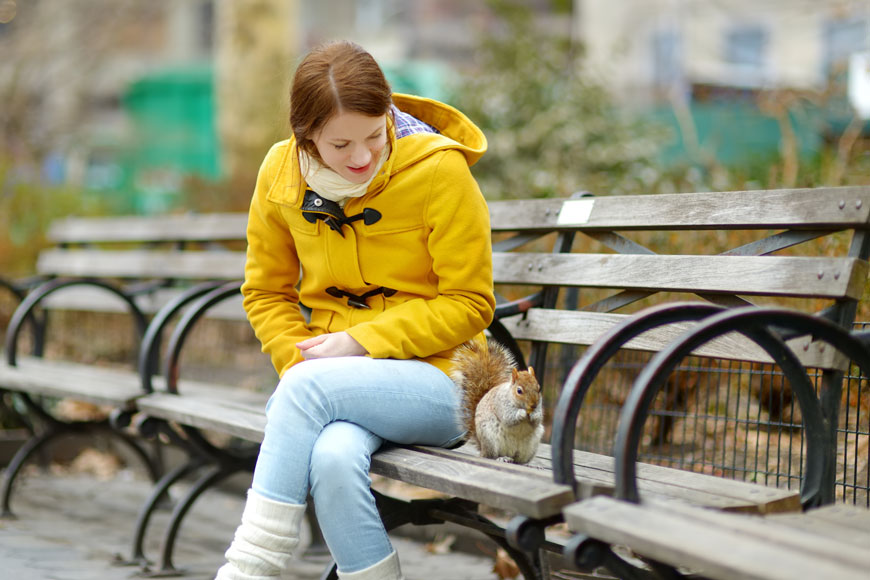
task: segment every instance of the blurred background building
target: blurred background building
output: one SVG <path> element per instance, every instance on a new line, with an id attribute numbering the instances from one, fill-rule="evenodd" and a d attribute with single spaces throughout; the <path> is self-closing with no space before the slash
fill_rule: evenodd
<path id="1" fill-rule="evenodd" d="M 81 186 L 99 203 L 108 203 L 115 211 L 156 212 L 177 209 L 179 193 L 190 178 L 247 189 L 268 144 L 288 136 L 286 101 L 288 82 L 297 58 L 309 47 L 327 39 L 350 38 L 366 46 L 384 67 L 395 89 L 450 101 L 467 75 L 474 75 L 483 40 L 506 34 L 497 9 L 505 0 L 0 0 L 0 165 L 6 164 L 4 183 L 25 179 Z M 655 162 L 665 166 L 686 162 L 736 163 L 772 153 L 795 161 L 852 131 L 858 139 L 867 132 L 870 37 L 870 2 L 863 0 L 536 0 L 524 2 L 538 27 L 566 39 L 565 49 L 581 55 L 583 72 L 609 90 L 615 104 L 670 128 L 672 136 Z"/>
<path id="2" fill-rule="evenodd" d="M 650 111 L 667 122 L 683 125 L 683 138 L 665 153 L 672 160 L 707 142 L 722 161 L 735 162 L 778 146 L 784 124 L 790 126 L 785 137 L 805 152 L 818 150 L 820 140 L 839 136 L 853 119 L 853 108 L 860 106 L 865 119 L 870 117 L 870 61 L 870 3 L 865 0 L 624 0 L 617 2 L 578 1 L 574 19 L 587 53 L 588 65 L 623 101 Z"/>

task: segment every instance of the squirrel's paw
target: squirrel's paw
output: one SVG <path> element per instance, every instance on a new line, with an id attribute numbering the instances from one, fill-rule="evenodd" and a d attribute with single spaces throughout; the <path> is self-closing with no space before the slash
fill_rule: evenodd
<path id="1" fill-rule="evenodd" d="M 498 458 L 497 456 L 497 461 L 508 463 L 516 463 L 512 457 L 506 456 L 499 456 Z"/>

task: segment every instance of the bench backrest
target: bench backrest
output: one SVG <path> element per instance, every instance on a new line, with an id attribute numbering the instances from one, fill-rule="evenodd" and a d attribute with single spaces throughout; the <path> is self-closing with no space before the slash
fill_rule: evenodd
<path id="1" fill-rule="evenodd" d="M 527 235 L 550 231 L 577 235 L 570 252 L 493 252 L 496 283 L 578 289 L 562 307 L 534 308 L 502 321 L 516 339 L 588 346 L 626 315 L 661 298 L 670 300 L 687 295 L 725 306 L 742 306 L 754 301 L 781 301 L 809 312 L 821 312 L 841 324 L 851 325 L 868 276 L 868 219 L 870 215 L 870 187 L 829 188 L 597 197 L 490 202 L 495 231 L 514 229 Z M 769 362 L 767 355 L 753 344 L 738 339 L 710 344 L 703 354 L 737 360 Z M 632 341 L 631 348 L 657 352 L 680 328 L 667 328 Z M 815 348 L 798 349 L 805 365 L 836 368 L 844 363 Z"/>
<path id="2" fill-rule="evenodd" d="M 495 237 L 493 261 L 496 286 L 523 297 L 543 287 L 544 295 L 518 306 L 523 312 L 502 321 L 516 340 L 586 346 L 630 312 L 662 295 L 668 300 L 685 293 L 726 306 L 746 305 L 750 297 L 803 299 L 802 310 L 826 309 L 825 314 L 843 324 L 851 323 L 868 274 L 866 229 L 870 215 L 870 188 L 844 187 L 812 189 L 594 197 L 590 198 L 490 201 L 491 228 Z M 129 282 L 163 280 L 165 286 L 202 280 L 238 279 L 243 276 L 246 215 L 239 213 L 100 218 L 66 218 L 52 223 L 47 237 L 55 246 L 40 253 L 36 271 L 42 276 L 118 278 Z M 753 345 L 739 342 L 709 346 L 707 355 L 767 363 L 767 356 Z M 53 297 L 55 306 L 92 308 L 101 301 L 86 287 Z M 680 329 L 671 327 L 630 344 L 635 349 L 656 351 Z M 139 296 L 145 310 L 155 312 L 175 291 L 158 289 Z M 824 367 L 843 365 L 815 349 L 800 349 L 804 363 Z M 237 305 L 220 307 L 212 316 L 240 317 Z M 530 361 L 542 368 L 545 350 L 539 349 Z M 102 300 L 108 309 L 124 307 Z"/>

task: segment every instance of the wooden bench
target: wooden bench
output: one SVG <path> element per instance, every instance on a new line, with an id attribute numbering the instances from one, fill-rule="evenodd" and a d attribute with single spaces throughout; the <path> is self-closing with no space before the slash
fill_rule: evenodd
<path id="1" fill-rule="evenodd" d="M 7 283 L 21 301 L 6 329 L 4 361 L 0 364 L 0 393 L 13 394 L 23 403 L 33 436 L 18 450 L 2 476 L 2 509 L 4 516 L 11 516 L 10 502 L 14 483 L 22 467 L 45 446 L 68 435 L 91 430 L 115 434 L 144 461 L 152 477 L 159 477 L 160 463 L 138 439 L 112 427 L 108 418 L 66 420 L 53 413 L 57 399 L 68 398 L 112 409 L 115 423 L 125 423 L 136 410 L 135 400 L 143 395 L 137 357 L 149 318 L 164 307 L 160 325 L 154 330 L 162 330 L 170 321 L 168 314 L 179 310 L 193 298 L 221 282 L 241 277 L 243 271 L 246 216 L 233 214 L 144 217 L 66 218 L 53 223 L 46 235 L 52 246 L 39 253 L 35 276 L 25 288 Z M 43 357 L 46 350 L 51 351 L 56 331 L 64 330 L 55 318 L 69 312 L 102 316 L 119 314 L 125 321 L 112 324 L 130 328 L 132 337 L 114 338 L 124 344 L 117 346 L 122 355 L 114 360 L 71 361 L 58 354 Z M 91 331 L 78 330 L 73 340 L 94 346 L 97 340 L 108 340 L 99 320 Z M 161 331 L 148 335 L 146 352 L 159 350 Z M 245 321 L 238 307 L 211 313 Z"/>
<path id="2" fill-rule="evenodd" d="M 566 510 L 566 518 L 571 528 L 588 536 L 573 556 L 576 567 L 588 570 L 603 566 L 620 578 L 678 577 L 676 569 L 705 578 L 728 580 L 739 578 L 790 580 L 796 578 L 834 578 L 845 580 L 866 579 L 870 558 L 870 513 L 866 508 L 840 504 L 814 508 L 802 514 L 755 516 L 713 511 L 676 502 L 646 501 L 639 505 L 603 496 L 586 500 Z M 649 559 L 645 564 L 620 558 L 610 548 L 610 544 L 629 546 L 634 553 Z M 671 576 L 652 576 L 649 569 L 668 570 Z"/>
<path id="3" fill-rule="evenodd" d="M 870 509 L 851 505 L 823 505 L 825 482 L 814 479 L 825 472 L 825 464 L 830 456 L 829 431 L 822 406 L 803 368 L 797 362 L 796 354 L 783 347 L 787 336 L 805 333 L 858 365 L 864 376 L 870 376 L 870 334 L 852 333 L 834 322 L 789 310 L 765 308 L 743 308 L 716 314 L 700 322 L 653 358 L 640 374 L 622 411 L 615 445 L 617 488 L 616 497 L 595 497 L 567 506 L 564 511 L 568 526 L 578 534 L 565 548 L 565 558 L 577 568 L 588 570 L 603 567 L 624 579 L 659 577 L 677 578 L 687 574 L 717 579 L 746 578 L 776 580 L 802 577 L 851 579 L 866 578 L 870 560 Z M 808 434 L 806 508 L 803 513 L 760 515 L 722 513 L 677 501 L 663 501 L 639 492 L 637 479 L 640 433 L 649 416 L 650 405 L 677 360 L 697 347 L 735 331 L 750 337 L 781 364 L 797 397 Z M 628 548 L 636 557 L 626 559 L 624 548 Z"/>
<path id="4" fill-rule="evenodd" d="M 827 312 L 843 324 L 850 322 L 866 273 L 863 238 L 869 200 L 866 188 L 802 190 L 495 202 L 491 204 L 493 232 L 497 239 L 493 258 L 497 283 L 511 287 L 531 287 L 531 295 L 501 304 L 493 335 L 519 349 L 514 341 L 528 341 L 529 362 L 543 371 L 549 344 L 599 345 L 598 338 L 628 315 L 612 313 L 659 291 L 696 293 L 717 303 L 741 306 L 743 294 L 826 298 L 835 306 Z M 163 477 L 151 499 L 194 468 L 209 467 L 176 510 L 166 534 L 161 569 L 172 569 L 171 548 L 182 519 L 200 493 L 230 473 L 251 468 L 256 447 L 238 453 L 214 446 L 200 429 L 215 431 L 256 444 L 262 436 L 264 394 L 242 392 L 235 386 L 179 380 L 181 349 L 200 318 L 222 311 L 239 317 L 237 281 L 221 286 L 217 282 L 238 277 L 243 259 L 240 252 L 121 250 L 111 248 L 115 269 L 94 267 L 102 253 L 79 249 L 54 262 L 54 249 L 41 264 L 58 264 L 58 275 L 76 277 L 69 289 L 103 284 L 91 276 L 109 276 L 138 283 L 136 295 L 146 311 L 157 311 L 140 350 L 138 370 L 126 373 L 84 365 L 65 368 L 62 383 L 54 373 L 40 374 L 44 363 L 15 356 L 24 315 L 51 295 L 60 302 L 60 290 L 33 292 L 7 333 L 8 363 L 0 375 L 0 384 L 31 398 L 45 394 L 74 397 L 109 404 L 127 413 L 144 410 L 151 419 L 138 422 L 145 431 L 154 426 L 191 451 L 191 461 Z M 473 451 L 391 446 L 374 455 L 372 470 L 377 474 L 434 489 L 454 498 L 439 502 L 405 502 L 379 498 L 389 527 L 408 522 L 454 521 L 483 531 L 511 550 L 527 578 L 541 576 L 546 565 L 536 548 L 561 549 L 553 541 L 535 542 L 541 531 L 561 518 L 561 509 L 578 498 L 614 491 L 614 459 L 571 450 L 569 465 L 551 464 L 550 448 L 545 445 L 530 466 L 507 465 L 478 458 Z M 737 481 L 713 480 L 702 475 L 653 466 L 643 469 L 641 488 L 648 493 L 725 509 L 763 512 L 798 509 L 798 494 Z M 775 228 L 787 231 L 742 245 L 722 256 L 658 256 L 618 231 L 652 232 L 717 231 L 764 231 Z M 793 257 L 759 256 L 840 230 L 859 234 L 837 256 Z M 243 235 L 244 216 L 228 216 L 235 233 L 206 235 L 188 227 L 189 221 L 166 225 L 163 242 L 196 244 Z M 499 508 L 528 518 L 514 522 L 511 533 L 520 551 L 504 543 L 505 531 L 480 515 L 477 504 Z M 732 341 L 705 347 L 708 354 L 736 358 L 746 348 L 755 360 L 769 360 L 758 347 Z M 672 327 L 664 327 L 628 345 L 656 352 L 677 335 Z M 183 305 L 189 305 L 174 330 L 162 366 L 154 356 L 162 330 Z M 559 289 L 578 288 L 592 295 L 604 287 L 610 294 L 582 305 L 564 304 Z M 178 281 L 209 280 L 180 297 L 153 298 Z M 595 252 L 573 237 L 578 233 L 605 245 L 608 253 Z M 156 501 L 148 500 L 137 527 L 137 535 L 145 526 Z M 825 360 L 831 357 L 808 344 L 802 357 Z M 119 231 L 140 242 L 131 218 Z M 95 222 L 85 228 L 87 241 L 100 241 Z M 145 386 L 126 397 L 116 394 L 134 384 Z M 555 231 L 558 238 L 540 238 Z M 224 260 L 236 264 L 224 270 Z M 107 308 L 103 300 L 93 308 Z"/>
<path id="5" fill-rule="evenodd" d="M 856 188 L 710 193 L 492 202 L 490 206 L 495 243 L 493 258 L 495 281 L 502 293 L 513 292 L 512 300 L 502 301 L 490 333 L 519 353 L 540 372 L 546 370 L 548 349 L 557 344 L 600 349 L 593 362 L 603 364 L 623 347 L 655 352 L 661 350 L 694 320 L 749 303 L 746 295 L 797 299 L 807 311 L 816 312 L 821 302 L 822 314 L 846 326 L 853 320 L 868 272 L 866 230 L 870 213 L 870 188 Z M 615 492 L 614 458 L 573 450 L 574 429 L 583 398 L 599 368 L 568 376 L 556 414 L 552 439 L 559 452 L 543 444 L 532 464 L 520 466 L 482 459 L 467 448 L 448 450 L 419 446 L 387 446 L 373 456 L 372 473 L 444 493 L 445 499 L 410 502 L 377 494 L 387 527 L 448 521 L 479 530 L 510 551 L 525 578 L 546 577 L 548 561 L 544 551 L 561 551 L 560 542 L 547 529 L 562 519 L 562 509 L 578 499 Z M 177 369 L 188 332 L 209 309 L 238 294 L 238 285 L 228 285 L 200 298 L 176 329 L 164 360 L 167 389 L 137 399 L 138 408 L 150 418 L 141 425 L 171 425 L 177 436 L 202 449 L 210 467 L 178 509 L 165 539 L 161 570 L 172 570 L 172 546 L 178 526 L 196 497 L 216 481 L 252 465 L 254 455 L 227 455 L 207 442 L 204 432 L 220 432 L 254 444 L 261 441 L 265 419 L 261 404 L 234 401 L 231 385 L 193 385 L 189 390 Z M 800 510 L 799 492 L 651 465 L 639 470 L 641 491 L 651 496 L 721 509 L 762 513 Z M 599 338 L 628 321 L 634 307 L 655 300 L 664 291 L 664 302 L 686 294 L 705 299 L 667 319 L 649 318 L 650 332 L 621 335 L 602 343 Z M 696 353 L 719 358 L 771 363 L 770 356 L 749 339 L 729 336 L 696 349 Z M 801 363 L 827 369 L 824 388 L 834 390 L 844 362 L 799 336 Z M 506 528 L 481 514 L 480 505 L 517 515 Z M 849 239 L 827 246 L 823 240 L 839 232 Z M 650 249 L 663 239 L 672 253 L 665 255 Z M 564 296 L 572 289 L 584 292 L 579 304 Z M 705 236 L 706 242 L 689 242 L 690 233 Z M 828 471 L 811 477 L 825 482 Z M 831 492 L 824 484 L 817 498 Z"/>

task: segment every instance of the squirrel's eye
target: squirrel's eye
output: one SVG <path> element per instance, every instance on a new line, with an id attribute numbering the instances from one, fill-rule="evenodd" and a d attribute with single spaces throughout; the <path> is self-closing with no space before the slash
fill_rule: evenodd
<path id="1" fill-rule="evenodd" d="M 517 387 L 516 391 L 518 395 L 522 395 L 523 394 L 523 390 L 522 387 Z"/>

